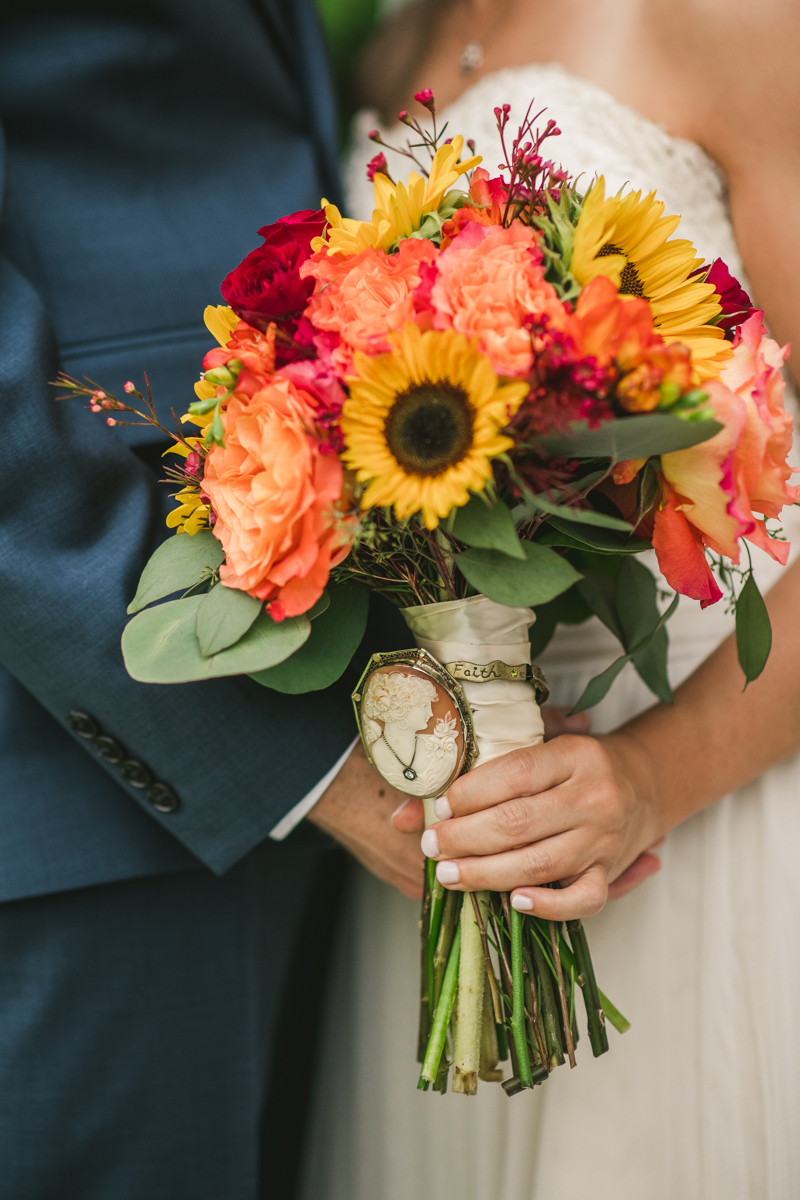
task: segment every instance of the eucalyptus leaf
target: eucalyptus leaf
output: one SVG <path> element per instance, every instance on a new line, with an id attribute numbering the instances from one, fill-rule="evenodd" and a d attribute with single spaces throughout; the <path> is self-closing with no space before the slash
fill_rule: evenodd
<path id="1" fill-rule="evenodd" d="M 552 550 L 537 543 L 523 542 L 525 559 L 521 561 L 495 550 L 471 548 L 454 557 L 456 564 L 470 584 L 479 592 L 498 602 L 512 606 L 531 606 L 545 603 L 564 591 L 579 579 L 580 575 L 567 560 Z"/>
<path id="2" fill-rule="evenodd" d="M 214 655 L 238 642 L 250 628 L 263 608 L 263 603 L 242 590 L 227 587 L 219 583 L 200 598 L 196 619 L 196 632 L 201 654 L 205 657 Z"/>
<path id="3" fill-rule="evenodd" d="M 738 661 L 745 676 L 745 688 L 762 673 L 770 654 L 772 642 L 772 635 L 770 618 L 752 572 L 747 577 L 736 601 L 735 623 Z"/>
<path id="4" fill-rule="evenodd" d="M 591 570 L 585 572 L 583 578 L 578 582 L 577 587 L 582 597 L 593 612 L 617 639 L 622 645 L 625 640 L 616 607 L 616 589 L 615 580 L 602 572 Z"/>
<path id="5" fill-rule="evenodd" d="M 503 502 L 498 500 L 489 505 L 479 496 L 473 495 L 467 504 L 454 510 L 454 516 L 451 531 L 458 540 L 471 546 L 500 551 L 509 556 L 521 560 L 525 560 L 525 552 L 517 536 L 511 512 Z"/>
<path id="6" fill-rule="evenodd" d="M 254 681 L 283 693 L 296 694 L 323 689 L 334 683 L 342 674 L 350 662 L 364 635 L 368 615 L 369 593 L 364 587 L 343 587 L 330 590 L 329 608 L 314 621 L 310 637 L 298 651 L 275 667 L 252 675 Z"/>
<path id="7" fill-rule="evenodd" d="M 312 608 L 305 614 L 310 621 L 314 620 L 319 616 L 326 612 L 330 605 L 331 601 L 330 594 L 326 589 Z"/>
<path id="8" fill-rule="evenodd" d="M 305 615 L 275 623 L 266 612 L 261 612 L 244 637 L 235 645 L 209 657 L 202 656 L 196 633 L 197 611 L 203 597 L 194 596 L 161 604 L 138 613 L 126 626 L 122 635 L 122 649 L 125 665 L 132 678 L 145 683 L 180 683 L 224 676 L 253 673 L 269 668 L 289 657 L 308 639 L 312 627 Z"/>
<path id="9" fill-rule="evenodd" d="M 142 571 L 135 597 L 127 608 L 128 615 L 134 614 L 155 601 L 180 591 L 185 591 L 200 582 L 205 568 L 213 572 L 224 562 L 225 554 L 223 547 L 209 528 L 192 535 L 184 533 L 174 535 L 165 540 L 155 551 Z"/>
<path id="10" fill-rule="evenodd" d="M 587 548 L 600 553 L 633 555 L 652 549 L 651 542 L 631 536 L 623 536 L 612 529 L 602 529 L 553 517 L 538 539 L 546 545 L 556 545 L 571 548 Z"/>
<path id="11" fill-rule="evenodd" d="M 632 657 L 633 664 L 640 677 L 649 689 L 665 704 L 673 704 L 673 695 L 668 675 L 668 661 L 669 641 L 667 629 L 661 626 L 654 634 L 648 646 Z"/>
<path id="12" fill-rule="evenodd" d="M 664 702 L 671 704 L 673 699 L 667 669 L 669 639 L 666 628 L 660 623 L 661 617 L 657 601 L 657 583 L 652 573 L 642 562 L 629 558 L 622 564 L 616 583 L 616 606 L 623 632 L 623 646 L 629 651 L 650 637 L 647 645 L 632 657 L 635 669 L 650 690 Z"/>
<path id="13" fill-rule="evenodd" d="M 569 434 L 548 436 L 539 439 L 539 444 L 548 455 L 572 458 L 609 458 L 619 461 L 673 452 L 691 447 L 709 439 L 722 429 L 722 425 L 714 420 L 686 421 L 668 413 L 652 413 L 647 415 L 611 420 L 592 430 L 586 422 L 573 422 Z"/>
<path id="14" fill-rule="evenodd" d="M 607 668 L 597 676 L 590 680 L 577 703 L 571 711 L 578 713 L 600 702 L 605 696 L 616 678 L 627 663 L 645 651 L 663 628 L 677 607 L 680 597 L 676 592 L 667 610 L 663 613 L 654 629 L 628 653 L 618 658 Z"/>
<path id="15" fill-rule="evenodd" d="M 629 535 L 634 532 L 633 528 L 628 522 L 610 515 L 592 510 L 584 510 L 569 506 L 556 504 L 543 495 L 531 495 L 513 509 L 511 514 L 515 525 L 534 518 L 538 512 L 544 512 L 571 522 L 614 530 Z"/>

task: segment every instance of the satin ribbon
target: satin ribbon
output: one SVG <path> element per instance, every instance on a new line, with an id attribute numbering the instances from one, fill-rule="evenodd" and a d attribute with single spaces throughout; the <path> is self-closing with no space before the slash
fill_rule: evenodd
<path id="1" fill-rule="evenodd" d="M 530 608 L 506 606 L 479 595 L 466 599 L 414 607 L 401 610 L 418 644 L 443 664 L 461 659 L 484 665 L 498 658 L 511 666 L 531 662 L 528 628 L 535 622 L 535 615 Z M 471 710 L 479 754 L 475 766 L 517 749 L 540 743 L 544 737 L 544 727 L 533 684 L 514 681 L 494 680 L 478 683 L 465 681 L 461 684 Z M 432 814 L 432 805 L 426 804 L 426 814 Z"/>

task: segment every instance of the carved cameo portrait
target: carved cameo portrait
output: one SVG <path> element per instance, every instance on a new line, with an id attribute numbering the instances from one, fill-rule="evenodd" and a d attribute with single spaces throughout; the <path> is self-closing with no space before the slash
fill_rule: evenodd
<path id="1" fill-rule="evenodd" d="M 409 662 L 386 662 L 368 670 L 354 695 L 363 741 L 369 758 L 381 775 L 396 789 L 413 796 L 434 798 L 442 794 L 463 769 L 471 742 L 471 722 L 465 729 L 464 704 L 445 683 L 441 669 L 433 673 L 424 663 L 419 653 L 410 652 L 404 656 Z M 400 655 L 384 655 L 376 658 L 397 659 Z"/>

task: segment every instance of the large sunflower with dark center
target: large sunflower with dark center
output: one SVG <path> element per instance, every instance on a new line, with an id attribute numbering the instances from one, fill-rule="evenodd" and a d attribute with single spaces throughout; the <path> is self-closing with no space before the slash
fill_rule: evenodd
<path id="1" fill-rule="evenodd" d="M 492 473 L 492 459 L 514 445 L 502 432 L 528 392 L 527 382 L 501 383 L 488 361 L 466 337 L 453 331 L 422 331 L 410 322 L 401 331 L 391 336 L 392 352 L 376 356 L 356 353 L 341 425 L 345 441 L 344 460 L 367 486 L 362 497 L 363 508 L 393 506 L 399 520 L 419 512 L 430 530 L 455 507 L 465 504 L 471 492 L 482 491 Z"/>
<path id="2" fill-rule="evenodd" d="M 463 389 L 441 381 L 424 381 L 397 396 L 386 420 L 385 431 L 386 443 L 398 464 L 405 472 L 426 476 L 434 476 L 460 463 L 471 446 L 474 421 L 467 394 Z"/>
<path id="3" fill-rule="evenodd" d="M 690 347 L 694 373 L 699 380 L 718 377 L 731 351 L 720 328 L 712 323 L 722 312 L 715 288 L 693 273 L 703 264 L 690 240 L 673 237 L 681 217 L 664 215 L 664 206 L 652 193 L 630 192 L 606 198 L 604 180 L 600 177 L 587 195 L 576 227 L 571 271 L 582 287 L 600 274 L 609 277 L 623 294 L 646 299 L 652 313 L 654 327 L 667 343 L 678 339 Z"/>

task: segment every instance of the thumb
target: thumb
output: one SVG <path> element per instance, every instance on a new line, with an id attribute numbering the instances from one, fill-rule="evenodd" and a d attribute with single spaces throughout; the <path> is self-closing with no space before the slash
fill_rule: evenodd
<path id="1" fill-rule="evenodd" d="M 424 808 L 422 800 L 412 797 L 406 797 L 391 816 L 391 820 L 396 830 L 402 833 L 417 833 L 422 831 L 425 825 Z"/>

